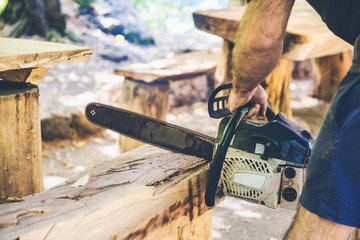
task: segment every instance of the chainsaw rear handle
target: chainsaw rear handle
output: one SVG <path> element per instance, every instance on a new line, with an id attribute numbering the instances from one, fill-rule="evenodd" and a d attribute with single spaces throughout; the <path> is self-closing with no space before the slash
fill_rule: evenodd
<path id="1" fill-rule="evenodd" d="M 241 107 L 236 110 L 229 121 L 225 128 L 224 133 L 221 138 L 217 146 L 216 151 L 214 155 L 213 160 L 210 165 L 209 175 L 206 188 L 205 197 L 205 202 L 206 206 L 211 207 L 215 206 L 215 197 L 217 190 L 218 184 L 221 174 L 223 166 L 223 162 L 224 162 L 227 151 L 233 137 L 238 126 L 241 121 L 248 112 L 251 105 L 247 103 L 247 105 Z"/>
<path id="2" fill-rule="evenodd" d="M 223 117 L 232 115 L 232 113 L 226 106 L 226 105 L 228 101 L 229 95 L 225 95 L 217 97 L 215 96 L 220 92 L 232 88 L 232 82 L 228 82 L 221 85 L 214 90 L 211 94 L 208 101 L 208 110 L 210 117 L 218 119 L 219 118 L 223 118 Z M 267 103 L 267 107 L 266 116 L 269 122 L 276 115 L 269 103 Z"/>

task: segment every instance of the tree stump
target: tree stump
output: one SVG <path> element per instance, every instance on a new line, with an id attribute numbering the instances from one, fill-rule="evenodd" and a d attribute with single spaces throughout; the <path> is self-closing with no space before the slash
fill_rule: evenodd
<path id="1" fill-rule="evenodd" d="M 341 81 L 346 74 L 349 68 L 352 63 L 352 56 L 353 58 L 352 50 L 351 50 L 337 54 L 329 56 L 322 57 L 315 59 L 314 79 L 315 85 L 313 95 L 315 97 L 326 101 L 330 101 L 335 93 L 336 90 Z"/>
<path id="2" fill-rule="evenodd" d="M 39 90 L 37 86 L 24 83 L 11 83 L 0 80 L 0 117 L 1 121 L 0 128 L 0 203 L 4 202 L 9 197 L 21 197 L 36 193 L 43 191 L 42 173 L 41 134 L 39 115 Z"/>
<path id="3" fill-rule="evenodd" d="M 166 120 L 166 116 L 168 112 L 168 105 L 169 85 L 168 81 L 157 81 L 150 83 L 146 83 L 142 81 L 133 80 L 133 79 L 126 78 L 123 84 L 122 89 L 122 108 L 132 111 L 162 120 Z M 144 144 L 138 141 L 121 135 L 120 138 L 120 151 L 125 152 L 133 149 Z"/>

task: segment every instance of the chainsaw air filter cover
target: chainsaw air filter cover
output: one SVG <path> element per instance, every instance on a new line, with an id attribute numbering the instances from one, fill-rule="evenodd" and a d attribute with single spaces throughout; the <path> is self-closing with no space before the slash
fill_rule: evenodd
<path id="1" fill-rule="evenodd" d="M 228 153 L 225 159 L 221 176 L 221 180 L 223 191 L 225 194 L 257 203 L 260 203 L 273 208 L 277 208 L 278 198 L 277 193 L 280 187 L 281 174 L 280 169 L 278 166 L 286 162 L 280 160 L 270 159 L 267 161 L 262 160 L 259 155 L 248 153 L 244 151 L 229 148 Z"/>

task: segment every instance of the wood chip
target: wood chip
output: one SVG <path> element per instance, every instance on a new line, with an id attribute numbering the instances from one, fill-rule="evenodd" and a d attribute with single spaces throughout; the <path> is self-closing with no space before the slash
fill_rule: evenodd
<path id="1" fill-rule="evenodd" d="M 87 184 L 89 180 L 90 174 L 88 174 L 84 176 L 79 179 L 71 185 L 71 188 L 75 188 L 86 185 Z"/>
<path id="2" fill-rule="evenodd" d="M 22 197 L 8 197 L 6 201 L 7 202 L 20 202 L 24 200 Z"/>

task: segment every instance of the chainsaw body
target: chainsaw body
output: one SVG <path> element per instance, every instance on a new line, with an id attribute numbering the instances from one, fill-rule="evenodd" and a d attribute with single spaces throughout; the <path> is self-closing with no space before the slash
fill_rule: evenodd
<path id="1" fill-rule="evenodd" d="M 303 187 L 306 175 L 306 169 L 311 152 L 312 146 L 315 140 L 313 135 L 289 119 L 282 113 L 275 115 L 270 106 L 271 113 L 267 114 L 269 121 L 262 120 L 240 119 L 230 140 L 225 147 L 223 143 L 224 135 L 228 134 L 228 127 L 235 124 L 230 122 L 232 118 L 226 116 L 221 120 L 218 131 L 218 135 L 215 142 L 214 154 L 213 162 L 220 162 L 219 158 L 223 158 L 222 167 L 218 187 L 222 190 L 225 195 L 234 197 L 264 205 L 271 208 L 275 208 L 279 207 L 290 209 L 296 209 L 300 194 Z M 217 148 L 227 148 L 225 156 L 219 157 L 215 153 L 220 150 Z M 214 175 L 212 170 L 213 166 L 210 166 L 210 175 Z M 217 110 L 227 111 L 218 107 Z M 223 96 L 221 101 L 227 100 Z M 217 118 L 222 117 L 221 113 Z M 226 106 L 222 103 L 218 105 Z"/>

